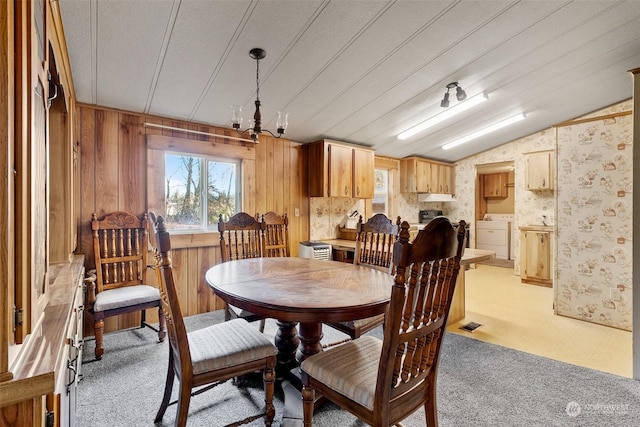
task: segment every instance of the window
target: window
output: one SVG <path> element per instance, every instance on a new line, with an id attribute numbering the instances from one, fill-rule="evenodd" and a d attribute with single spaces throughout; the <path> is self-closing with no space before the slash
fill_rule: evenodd
<path id="1" fill-rule="evenodd" d="M 240 211 L 240 161 L 213 157 L 171 152 L 165 152 L 164 158 L 165 174 L 164 179 L 165 189 L 164 196 L 167 228 L 171 230 L 192 232 L 216 229 L 220 213 L 225 219 Z"/>
<path id="2" fill-rule="evenodd" d="M 372 209 L 374 214 L 378 213 L 382 213 L 388 216 L 387 208 L 389 192 L 388 188 L 389 188 L 388 170 L 384 169 L 376 168 L 374 174 L 374 197 L 372 201 Z"/>

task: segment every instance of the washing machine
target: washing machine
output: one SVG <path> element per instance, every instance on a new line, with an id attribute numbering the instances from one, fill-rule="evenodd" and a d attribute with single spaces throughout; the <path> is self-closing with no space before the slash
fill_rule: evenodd
<path id="1" fill-rule="evenodd" d="M 514 253 L 511 248 L 512 232 L 511 224 L 513 220 L 513 214 L 488 214 L 484 215 L 483 219 L 476 222 L 476 248 L 481 249 L 495 251 L 497 259 L 513 259 Z"/>

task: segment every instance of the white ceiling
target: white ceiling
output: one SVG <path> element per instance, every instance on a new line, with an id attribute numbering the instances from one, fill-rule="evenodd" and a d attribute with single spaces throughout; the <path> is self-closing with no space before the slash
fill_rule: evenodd
<path id="1" fill-rule="evenodd" d="M 640 67 L 640 3 L 636 1 L 426 1 L 336 0 L 332 1 L 94 0 L 59 0 L 77 97 L 80 102 L 231 128 L 231 104 L 243 105 L 245 126 L 254 113 L 256 62 L 247 55 L 251 48 L 262 47 L 268 54 L 260 63 L 263 128 L 275 131 L 277 110 L 290 112 L 287 138 L 303 143 L 326 138 L 372 146 L 378 154 L 400 157 L 415 155 L 452 162 L 631 97 L 632 83 L 628 70 Z M 447 83 L 458 81 L 470 97 L 484 91 L 490 100 L 407 140 L 397 140 L 396 134 L 444 110 L 440 105 Z M 441 145 L 522 111 L 527 119 L 450 150 L 443 150 Z M 452 93 L 451 108 L 458 103 Z"/>

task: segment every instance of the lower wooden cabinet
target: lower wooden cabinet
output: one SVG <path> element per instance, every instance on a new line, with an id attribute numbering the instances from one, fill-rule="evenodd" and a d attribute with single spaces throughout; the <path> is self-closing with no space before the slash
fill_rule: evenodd
<path id="1" fill-rule="evenodd" d="M 549 227 L 521 227 L 521 238 L 520 242 L 521 248 L 521 257 L 520 261 L 521 281 L 526 283 L 530 283 L 550 287 L 552 287 L 552 232 L 545 229 Z"/>
<path id="2" fill-rule="evenodd" d="M 0 426 L 23 427 L 44 426 L 67 427 L 76 425 L 76 387 L 80 376 L 82 350 L 84 255 L 74 255 L 70 262 L 59 263 L 50 265 L 50 287 L 51 297 L 44 310 L 44 321 L 34 329 L 12 368 L 13 377 L 8 381 L 0 382 Z"/>

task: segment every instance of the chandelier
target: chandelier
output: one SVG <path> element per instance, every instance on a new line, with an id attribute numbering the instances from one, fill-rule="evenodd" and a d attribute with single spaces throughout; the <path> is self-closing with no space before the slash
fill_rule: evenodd
<path id="1" fill-rule="evenodd" d="M 256 60 L 256 89 L 255 112 L 249 128 L 241 131 L 242 121 L 242 109 L 240 105 L 236 105 L 232 106 L 232 126 L 240 135 L 248 133 L 251 139 L 256 143 L 258 142 L 258 135 L 264 131 L 279 139 L 285 132 L 288 125 L 288 113 L 283 113 L 278 110 L 277 129 L 277 135 L 270 131 L 261 127 L 261 113 L 260 109 L 261 103 L 259 97 L 260 86 L 259 71 L 259 63 L 261 59 L 265 58 L 266 54 L 266 50 L 259 48 L 254 48 L 250 50 L 249 55 L 251 58 Z"/>

